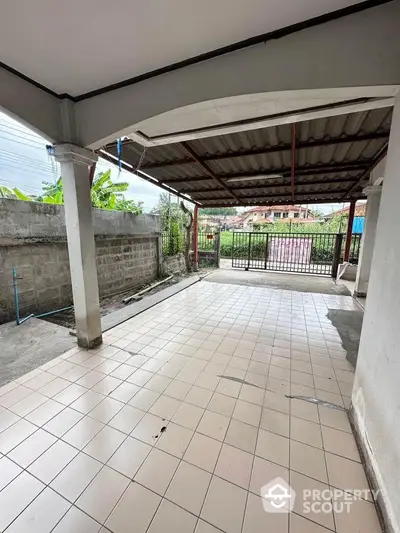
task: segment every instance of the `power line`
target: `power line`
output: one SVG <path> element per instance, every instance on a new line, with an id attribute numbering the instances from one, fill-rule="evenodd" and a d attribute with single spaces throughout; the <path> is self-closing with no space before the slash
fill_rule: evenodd
<path id="1" fill-rule="evenodd" d="M 42 140 L 43 138 L 38 134 L 26 127 L 21 125 L 23 127 L 19 127 L 17 126 L 21 124 L 16 123 L 11 125 L 11 123 L 3 120 L 0 120 L 0 126 L 4 126 L 8 129 L 22 133 L 37 138 L 38 140 Z"/>
<path id="2" fill-rule="evenodd" d="M 12 138 L 0 136 L 0 138 L 5 140 L 9 142 L 13 142 L 18 144 L 21 145 L 27 146 L 31 148 L 36 149 L 45 150 L 45 144 L 41 145 L 40 146 L 38 142 L 37 145 L 25 143 L 24 143 L 15 139 L 15 137 L 19 137 L 12 134 Z M 24 140 L 28 140 L 28 139 L 21 137 Z M 1 132 L 7 134 L 9 133 L 7 132 Z"/>
<path id="3" fill-rule="evenodd" d="M 44 177 L 45 178 L 50 179 L 48 178 L 53 176 L 49 173 L 41 169 L 37 169 L 31 166 L 14 165 L 10 163 L 6 162 L 2 162 L 1 158 L 0 160 L 0 169 L 3 170 L 7 170 L 7 169 L 11 170 L 15 173 L 17 172 L 15 171 L 27 172 L 31 174 L 32 176 L 36 174 Z"/>
<path id="4" fill-rule="evenodd" d="M 49 163 L 47 163 L 38 159 L 30 158 L 26 156 L 22 155 L 14 154 L 6 151 L 0 150 L 0 157 L 7 159 L 11 162 L 12 161 L 24 163 L 26 163 L 30 165 L 34 165 L 53 172 L 55 168 Z"/>
<path id="5" fill-rule="evenodd" d="M 31 160 L 28 158 L 26 159 L 22 157 L 16 157 L 10 156 L 6 154 L 5 155 L 0 151 L 0 160 L 13 165 L 16 164 L 22 167 L 27 166 L 33 169 L 38 169 L 42 171 L 46 172 L 54 176 L 54 174 L 59 174 L 59 171 L 51 166 L 41 162 L 37 160 Z"/>

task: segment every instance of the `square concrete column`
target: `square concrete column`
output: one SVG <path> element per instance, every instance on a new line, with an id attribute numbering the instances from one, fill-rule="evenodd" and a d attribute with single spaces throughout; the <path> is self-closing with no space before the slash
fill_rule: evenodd
<path id="1" fill-rule="evenodd" d="M 60 163 L 64 194 L 65 217 L 75 316 L 78 345 L 87 348 L 91 348 L 101 344 L 102 340 L 96 258 L 89 178 L 89 166 L 97 160 L 97 155 L 90 150 L 69 144 L 55 145 L 55 158 Z"/>
<path id="2" fill-rule="evenodd" d="M 375 485 L 381 490 L 378 496 L 378 502 L 381 506 L 386 524 L 385 531 L 400 531 L 400 502 L 399 479 L 400 451 L 400 426 L 399 422 L 400 404 L 400 251 L 399 224 L 400 178 L 400 94 L 395 100 L 377 227 L 367 296 L 352 397 L 352 415 L 358 437 L 358 441 L 363 450 L 367 468 Z"/>
<path id="3" fill-rule="evenodd" d="M 364 232 L 362 238 L 360 250 L 359 263 L 357 271 L 354 295 L 360 297 L 365 297 L 367 293 L 372 261 L 373 252 L 375 243 L 375 238 L 379 212 L 382 187 L 381 185 L 372 185 L 363 190 L 368 196 L 366 211 Z"/>

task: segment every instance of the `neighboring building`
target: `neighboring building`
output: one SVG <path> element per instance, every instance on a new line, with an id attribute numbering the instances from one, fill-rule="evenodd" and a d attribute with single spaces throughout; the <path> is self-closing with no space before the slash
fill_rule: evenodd
<path id="1" fill-rule="evenodd" d="M 364 231 L 365 218 L 366 208 L 366 202 L 360 202 L 356 204 L 353 223 L 352 230 L 353 233 L 363 233 Z M 328 221 L 336 217 L 348 217 L 350 208 L 350 205 L 344 208 L 333 212 L 324 218 Z"/>
<path id="2" fill-rule="evenodd" d="M 199 226 L 203 231 L 216 230 L 222 231 L 226 231 L 240 227 L 243 217 L 236 215 L 199 215 Z"/>
<path id="3" fill-rule="evenodd" d="M 344 208 L 333 212 L 325 217 L 328 220 L 338 216 L 348 216 L 350 208 L 350 206 L 348 206 Z M 365 217 L 366 207 L 366 202 L 360 202 L 356 204 L 355 211 L 355 217 Z"/>
<path id="4" fill-rule="evenodd" d="M 274 222 L 282 220 L 283 221 L 290 220 L 296 223 L 304 223 L 315 222 L 316 220 L 309 209 L 300 206 L 290 205 L 283 205 L 279 206 L 272 206 L 256 207 L 247 212 L 242 215 L 243 220 L 242 225 L 242 229 L 252 229 L 254 225 L 274 223 Z"/>

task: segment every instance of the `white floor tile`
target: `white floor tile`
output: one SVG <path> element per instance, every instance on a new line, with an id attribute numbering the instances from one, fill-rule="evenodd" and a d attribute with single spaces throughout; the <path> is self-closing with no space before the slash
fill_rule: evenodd
<path id="1" fill-rule="evenodd" d="M 81 509 L 93 518 L 101 523 L 105 521 L 124 492 L 129 483 L 129 479 L 124 476 L 105 466 L 94 479 L 79 498 L 76 503 L 77 507 Z"/>
<path id="2" fill-rule="evenodd" d="M 133 523 L 135 533 L 145 533 L 154 515 L 161 500 L 161 498 L 153 492 L 143 487 L 137 483 L 131 483 L 113 510 L 105 525 L 114 533 L 131 533 L 133 529 Z"/>
<path id="3" fill-rule="evenodd" d="M 165 497 L 193 514 L 198 515 L 204 502 L 205 496 L 208 489 L 211 478 L 210 474 L 199 468 L 182 460 L 178 468 L 166 493 Z"/>

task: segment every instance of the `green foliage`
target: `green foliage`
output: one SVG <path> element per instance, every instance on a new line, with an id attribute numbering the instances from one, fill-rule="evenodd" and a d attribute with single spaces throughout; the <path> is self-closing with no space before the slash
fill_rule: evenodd
<path id="1" fill-rule="evenodd" d="M 127 191 L 129 184 L 126 182 L 121 182 L 113 183 L 111 179 L 111 171 L 109 171 L 99 173 L 94 180 L 91 189 L 91 196 L 92 206 L 96 208 L 103 209 L 123 211 L 139 214 L 143 212 L 142 202 L 137 202 L 133 200 L 127 200 L 123 193 Z M 42 182 L 42 194 L 33 199 L 36 201 L 51 204 L 60 205 L 64 203 L 64 196 L 62 178 L 60 177 L 56 183 Z M 11 192 L 14 196 L 6 196 L 19 199 L 25 201 L 32 201 L 32 199 L 14 187 L 13 191 L 4 191 L 5 195 Z M 0 198 L 1 196 L 1 188 L 0 190 Z"/>
<path id="2" fill-rule="evenodd" d="M 43 191 L 42 195 L 38 196 L 35 200 L 40 202 L 59 205 L 64 203 L 63 190 L 63 186 L 61 176 L 55 184 L 48 182 L 42 182 L 42 187 Z"/>
<path id="3" fill-rule="evenodd" d="M 26 195 L 17 188 L 13 188 L 13 192 L 16 198 L 23 201 L 32 201 L 32 198 Z"/>
<path id="4" fill-rule="evenodd" d="M 180 231 L 183 231 L 183 228 L 186 221 L 186 216 L 181 209 L 179 203 L 170 199 L 170 195 L 167 193 L 160 193 L 159 200 L 155 211 L 160 215 L 161 232 L 170 232 L 170 225 L 176 224 L 180 227 Z"/>
<path id="5" fill-rule="evenodd" d="M 183 253 L 184 249 L 184 235 L 178 223 L 176 222 L 171 223 L 169 231 L 163 234 L 163 256 L 173 256 L 179 253 Z"/>
<path id="6" fill-rule="evenodd" d="M 32 201 L 32 198 L 26 195 L 16 187 L 12 189 L 9 188 L 5 186 L 0 185 L 0 198 L 11 199 L 17 199 L 25 201 Z"/>
<path id="7" fill-rule="evenodd" d="M 202 208 L 200 211 L 200 215 L 236 215 L 238 210 L 234 207 L 222 207 L 220 208 Z"/>
<path id="8" fill-rule="evenodd" d="M 15 199 L 15 195 L 11 189 L 5 186 L 0 185 L 0 198 L 2 198 Z"/>

